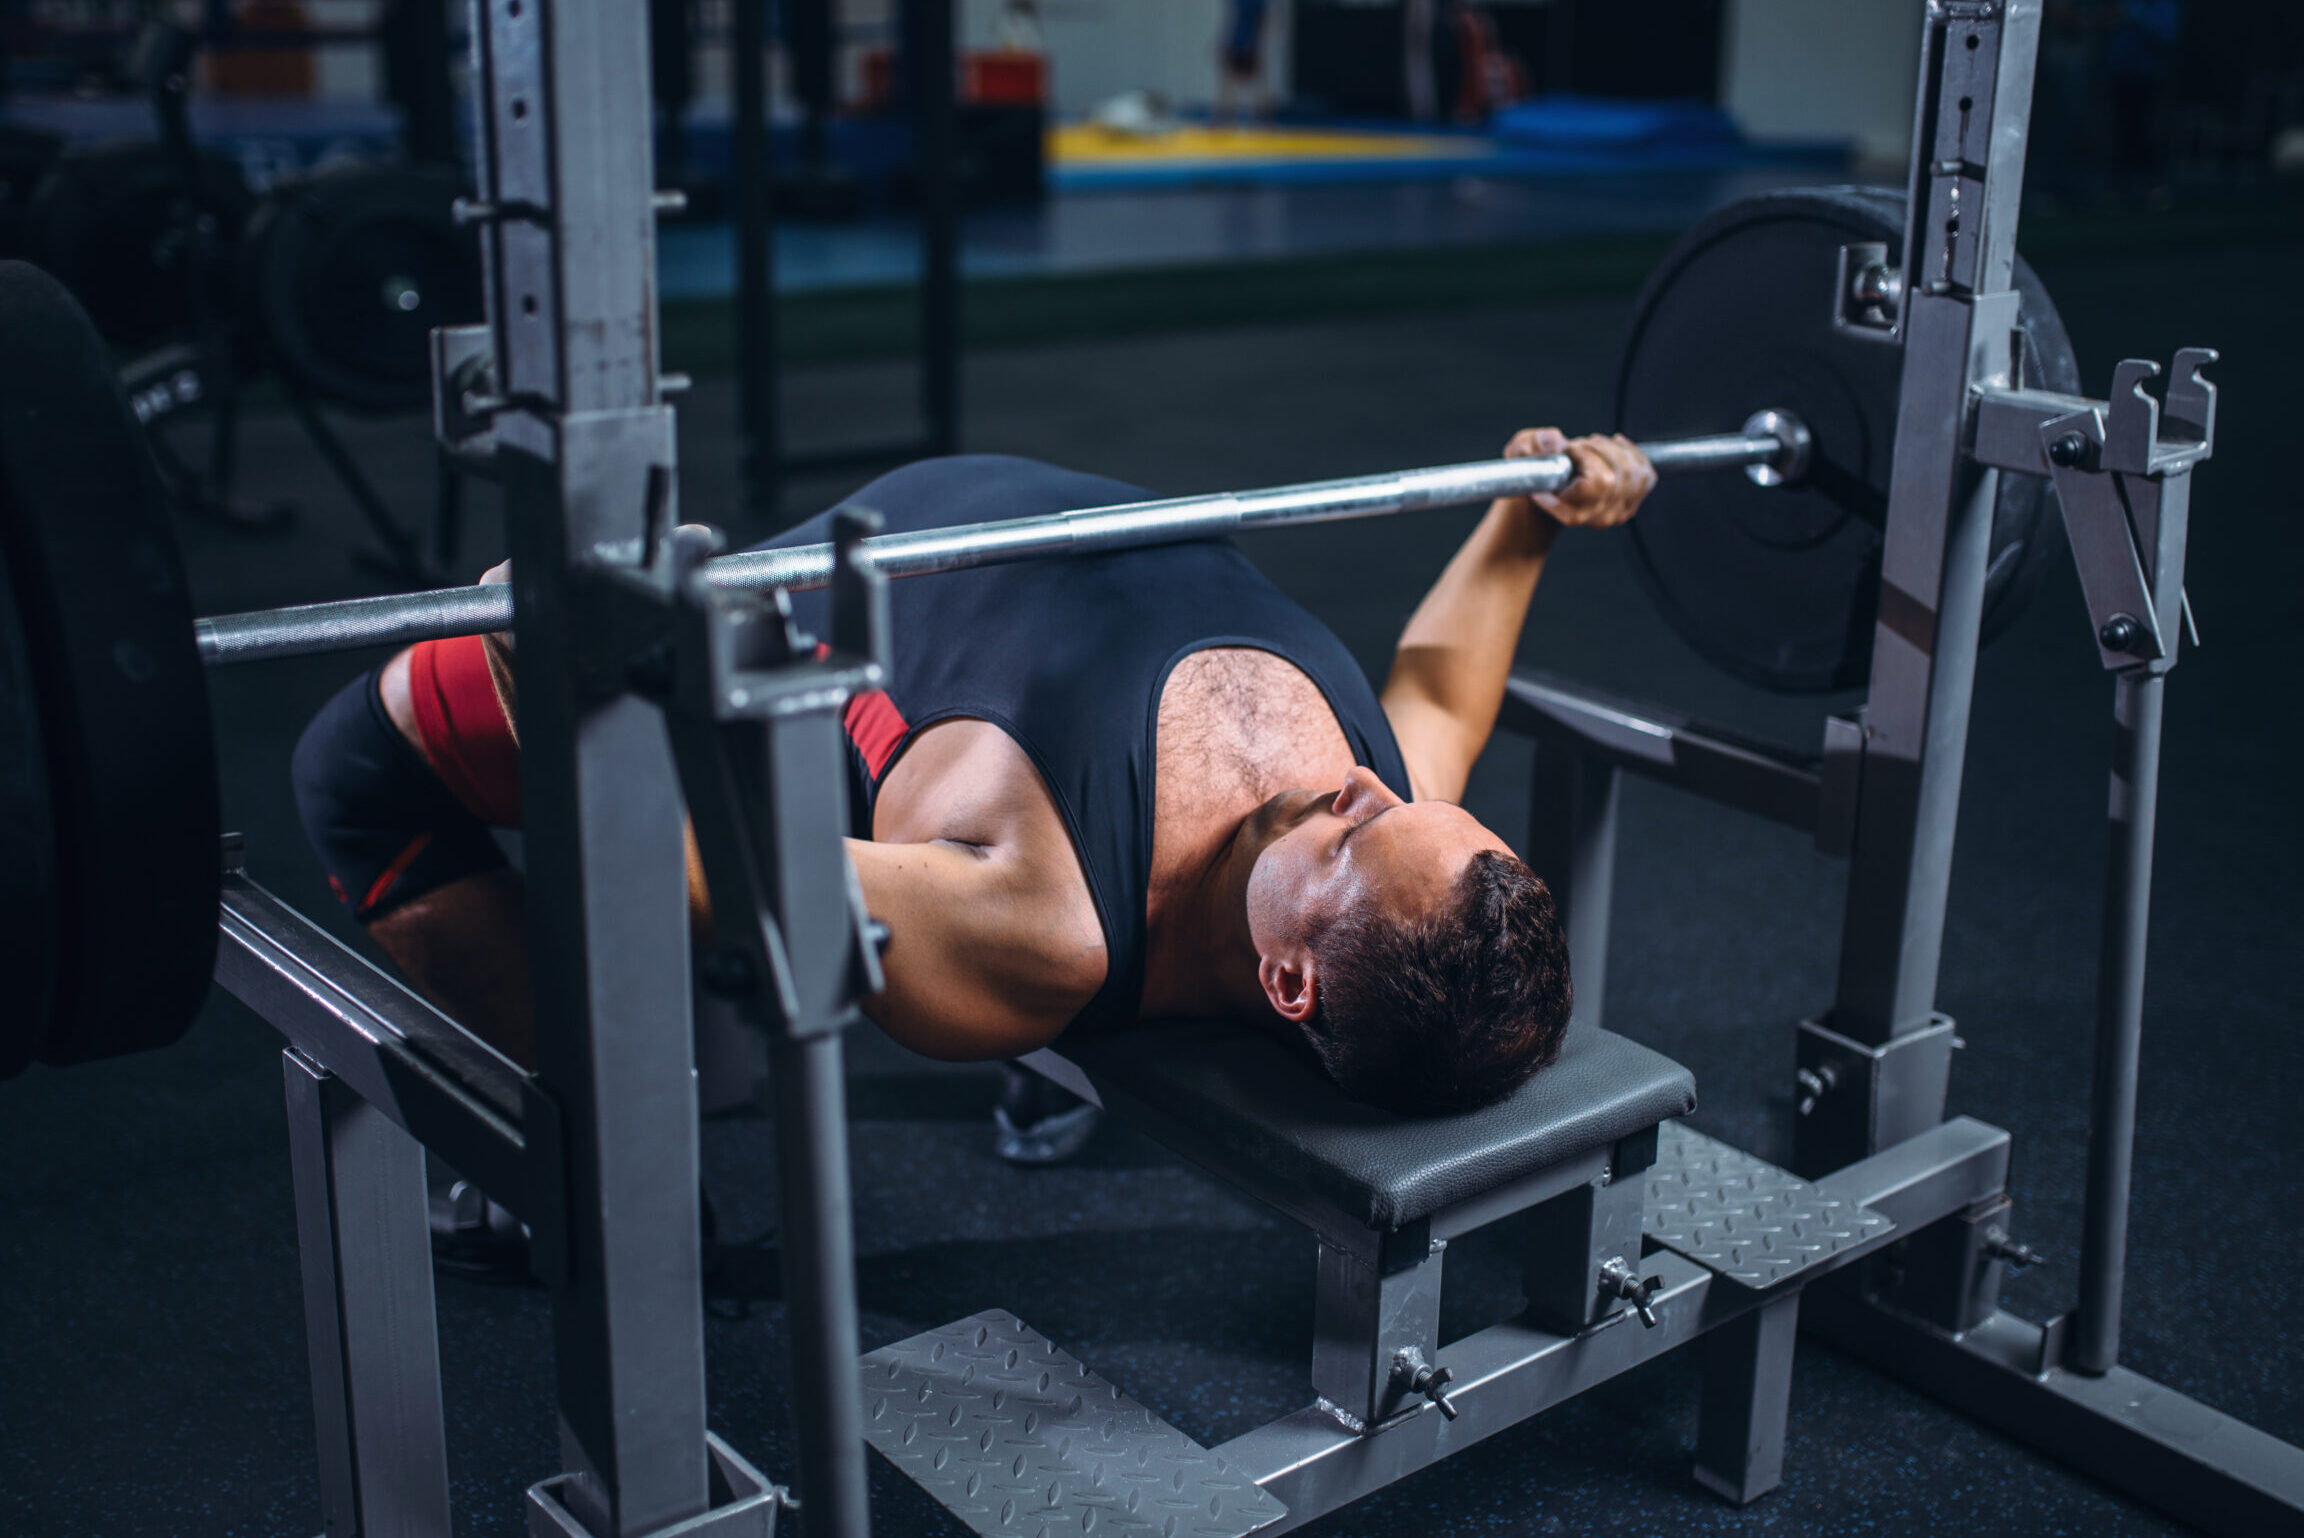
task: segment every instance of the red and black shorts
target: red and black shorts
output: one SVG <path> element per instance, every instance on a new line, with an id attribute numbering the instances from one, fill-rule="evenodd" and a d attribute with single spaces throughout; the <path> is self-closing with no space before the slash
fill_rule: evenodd
<path id="1" fill-rule="evenodd" d="M 411 683 L 421 750 L 410 744 L 388 717 L 379 693 L 380 668 L 368 672 L 338 693 L 306 728 L 292 760 L 292 778 L 301 818 L 337 895 L 364 923 L 455 881 L 503 866 L 507 861 L 491 830 L 519 827 L 518 744 L 490 677 L 482 639 L 476 636 L 421 643 L 411 650 Z"/>
<path id="2" fill-rule="evenodd" d="M 379 696 L 380 667 L 355 680 L 323 707 L 297 744 L 291 772 L 301 818 L 339 899 L 364 923 L 456 881 L 501 867 L 507 862 L 493 830 L 515 830 L 521 825 L 517 736 L 493 683 L 482 639 L 465 637 L 417 644 L 410 651 L 410 679 L 420 750 L 393 725 Z M 847 711 L 856 831 L 868 837 L 870 790 L 907 734 L 906 724 L 886 695 L 877 691 L 852 700 Z"/>

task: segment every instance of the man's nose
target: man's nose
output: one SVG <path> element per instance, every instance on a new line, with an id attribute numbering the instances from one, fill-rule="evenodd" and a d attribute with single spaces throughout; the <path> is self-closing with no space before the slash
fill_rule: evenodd
<path id="1" fill-rule="evenodd" d="M 1370 768 L 1356 765 L 1348 774 L 1344 785 L 1335 798 L 1333 809 L 1336 814 L 1357 822 L 1364 821 L 1390 806 L 1401 804 L 1401 798 L 1394 794 Z"/>

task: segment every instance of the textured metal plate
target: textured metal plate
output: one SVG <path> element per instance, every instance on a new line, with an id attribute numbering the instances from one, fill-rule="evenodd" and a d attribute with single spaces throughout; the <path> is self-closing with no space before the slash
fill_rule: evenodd
<path id="1" fill-rule="evenodd" d="M 1287 1509 L 1226 1459 L 1190 1440 L 1004 1310 L 991 1310 L 867 1354 L 863 1359 L 868 1441 L 980 1535 L 1028 1538 L 1153 1535 L 1157 1538 L 1241 1538 L 1284 1517 Z"/>
<path id="2" fill-rule="evenodd" d="M 1657 1160 L 1648 1172 L 1645 1231 L 1660 1244 L 1732 1281 L 1757 1290 L 1769 1288 L 1860 1243 L 1869 1243 L 1895 1226 L 1889 1218 L 1822 1189 L 1760 1159 L 1673 1121 L 1661 1125 Z"/>

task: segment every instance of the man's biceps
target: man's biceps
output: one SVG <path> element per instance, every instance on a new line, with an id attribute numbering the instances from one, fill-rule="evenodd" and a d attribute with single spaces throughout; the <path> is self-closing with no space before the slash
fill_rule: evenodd
<path id="1" fill-rule="evenodd" d="M 1384 707 L 1404 764 L 1409 773 L 1414 799 L 1454 800 L 1461 795 L 1469 769 L 1471 727 L 1439 705 L 1424 699 L 1395 700 L 1387 694 Z"/>
<path id="2" fill-rule="evenodd" d="M 1443 744 L 1462 730 L 1461 723 L 1442 703 L 1420 690 L 1387 690 L 1381 702 L 1382 708 L 1404 755 L 1427 752 L 1436 744 Z"/>
<path id="3" fill-rule="evenodd" d="M 1411 800 L 1454 799 L 1461 789 L 1461 776 L 1452 769 L 1458 756 L 1440 733 L 1405 734 L 1395 726 L 1395 739 L 1408 775 Z"/>

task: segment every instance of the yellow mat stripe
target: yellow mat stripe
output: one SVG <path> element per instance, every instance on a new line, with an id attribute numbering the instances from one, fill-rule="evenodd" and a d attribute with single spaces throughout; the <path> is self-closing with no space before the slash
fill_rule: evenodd
<path id="1" fill-rule="evenodd" d="M 1056 164 L 1148 165 L 1174 161 L 1327 160 L 1482 158 L 1492 152 L 1483 141 L 1442 137 L 1254 127 L 1232 129 L 1187 124 L 1153 135 L 1121 133 L 1092 124 L 1064 124 L 1050 131 L 1048 149 Z"/>

